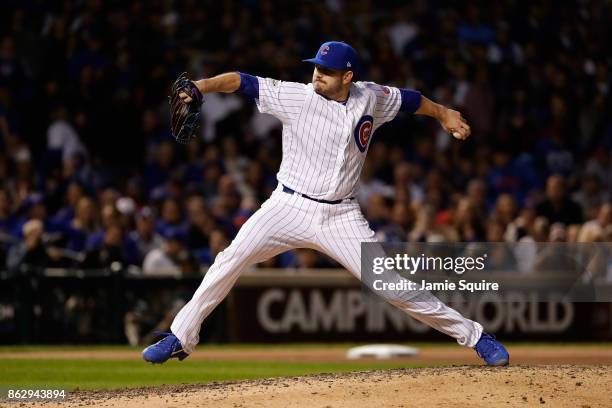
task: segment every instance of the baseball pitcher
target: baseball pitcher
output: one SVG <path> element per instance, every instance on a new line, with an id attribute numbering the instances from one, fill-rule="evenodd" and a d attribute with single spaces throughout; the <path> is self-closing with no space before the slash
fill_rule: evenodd
<path id="1" fill-rule="evenodd" d="M 182 360 L 193 352 L 199 340 L 201 323 L 226 296 L 244 269 L 286 251 L 296 248 L 311 248 L 326 254 L 341 264 L 357 278 L 361 278 L 361 242 L 375 242 L 375 235 L 363 215 L 355 197 L 358 191 L 360 175 L 372 136 L 381 125 L 394 119 L 399 111 L 434 117 L 444 129 L 457 139 L 463 140 L 470 136 L 470 128 L 459 112 L 435 103 L 414 90 L 385 86 L 370 82 L 352 81 L 358 62 L 357 52 L 347 43 L 333 41 L 322 44 L 314 58 L 304 61 L 314 65 L 312 83 L 304 84 L 259 77 L 239 72 L 233 72 L 192 82 L 183 76 L 175 83 L 171 103 L 173 107 L 172 130 L 178 141 L 185 142 L 196 134 L 202 94 L 217 92 L 239 92 L 254 99 L 260 112 L 272 114 L 282 122 L 282 162 L 277 176 L 278 186 L 271 196 L 243 226 L 228 248 L 218 255 L 192 298 L 176 316 L 166 337 L 142 351 L 144 360 L 160 364 L 171 358 Z M 488 365 L 499 366 L 509 364 L 509 355 L 505 348 L 477 322 L 467 319 L 429 293 L 422 293 L 417 300 L 394 299 L 391 303 L 414 318 L 454 338 L 460 345 L 473 348 Z"/>

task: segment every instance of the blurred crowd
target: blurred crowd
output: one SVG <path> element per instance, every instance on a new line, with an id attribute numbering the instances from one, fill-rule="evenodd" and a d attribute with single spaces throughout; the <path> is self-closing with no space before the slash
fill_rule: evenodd
<path id="1" fill-rule="evenodd" d="M 402 114 L 376 132 L 371 145 L 358 198 L 368 221 L 382 241 L 596 242 L 612 239 L 612 94 L 610 88 L 612 17 L 608 1 L 511 1 L 488 2 L 335 0 L 321 1 L 196 1 L 8 0 L 0 4 L 0 264 L 12 270 L 23 265 L 92 268 L 138 266 L 145 273 L 189 274 L 209 265 L 275 187 L 281 155 L 280 121 L 257 112 L 252 102 L 239 95 L 206 95 L 201 139 L 186 146 L 175 144 L 169 134 L 167 94 L 173 79 L 184 70 L 197 78 L 234 70 L 285 80 L 309 82 L 312 67 L 299 62 L 315 54 L 320 42 L 332 39 L 350 42 L 364 60 L 357 79 L 416 89 L 435 101 L 460 110 L 472 126 L 473 135 L 466 143 L 453 140 L 430 118 Z M 264 263 L 269 267 L 335 267 L 333 261 L 309 250 L 295 250 Z"/>

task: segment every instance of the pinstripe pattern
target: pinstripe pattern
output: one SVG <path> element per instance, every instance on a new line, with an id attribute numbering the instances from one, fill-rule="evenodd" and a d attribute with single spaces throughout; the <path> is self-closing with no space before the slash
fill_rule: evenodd
<path id="1" fill-rule="evenodd" d="M 369 115 L 373 117 L 372 134 L 383 124 L 395 118 L 401 105 L 401 97 L 399 89 L 394 87 L 385 87 L 369 82 L 356 82 L 351 85 L 350 95 L 346 105 L 327 99 L 315 92 L 311 84 L 307 85 L 258 77 L 260 97 L 256 100 L 259 111 L 273 115 L 283 122 L 283 157 L 277 177 L 280 182 L 297 191 L 319 199 L 336 200 L 355 196 L 359 187 L 359 178 L 365 159 L 369 145 L 365 146 L 365 151 L 360 151 L 355 142 L 354 136 L 355 128 L 362 117 Z"/>
<path id="2" fill-rule="evenodd" d="M 401 104 L 399 89 L 366 82 L 356 82 L 351 85 L 349 101 L 344 105 L 324 98 L 313 91 L 312 85 L 284 82 L 266 78 L 258 78 L 259 87 L 258 110 L 272 114 L 283 122 L 283 158 L 277 177 L 280 182 L 300 193 L 324 200 L 342 200 L 355 195 L 358 189 L 358 181 L 372 135 L 360 151 L 354 128 L 366 114 L 372 118 L 372 134 L 380 125 L 395 118 Z M 226 296 L 244 269 L 290 249 L 303 247 L 316 249 L 335 259 L 355 276 L 361 279 L 361 242 L 375 242 L 374 235 L 355 200 L 346 200 L 336 205 L 319 203 L 296 194 L 284 193 L 280 184 L 273 194 L 243 226 L 229 247 L 218 255 L 192 298 L 181 310 L 172 323 L 171 330 L 180 340 L 186 352 L 191 353 L 199 341 L 199 332 L 202 322 Z M 396 296 L 385 299 L 413 317 L 456 339 L 460 345 L 474 346 L 482 333 L 482 325 L 465 318 L 429 293 L 425 292 L 408 301 L 406 297 Z"/>
<path id="3" fill-rule="evenodd" d="M 375 242 L 374 233 L 363 216 L 357 203 L 351 202 L 335 206 L 329 206 L 332 213 L 327 219 L 322 229 L 316 233 L 317 242 L 321 251 L 336 260 L 360 280 L 361 278 L 361 242 Z M 482 332 L 482 326 L 478 323 L 464 318 L 455 310 L 447 306 L 430 293 L 425 291 L 419 293 L 417 297 L 399 294 L 388 301 L 414 318 L 456 339 L 459 344 L 472 347 L 478 340 Z M 383 257 L 384 253 L 381 246 L 380 252 Z M 410 297 L 410 302 L 406 301 Z"/>
<path id="4" fill-rule="evenodd" d="M 202 322 L 226 296 L 242 271 L 250 266 L 293 248 L 311 248 L 319 250 L 339 262 L 357 278 L 361 279 L 360 250 L 361 242 L 375 242 L 374 233 L 369 227 L 357 203 L 351 200 L 335 205 L 318 203 L 295 194 L 290 195 L 277 188 L 273 194 L 245 224 L 229 247 L 218 255 L 193 297 L 181 310 L 172 323 L 171 330 L 180 340 L 187 352 L 192 352 L 199 341 L 199 332 Z M 432 295 L 426 292 L 408 301 L 398 296 L 388 301 L 413 317 L 456 339 L 460 345 L 472 346 L 477 342 L 482 331 L 480 324 L 464 318 L 459 313 L 445 305 Z"/>

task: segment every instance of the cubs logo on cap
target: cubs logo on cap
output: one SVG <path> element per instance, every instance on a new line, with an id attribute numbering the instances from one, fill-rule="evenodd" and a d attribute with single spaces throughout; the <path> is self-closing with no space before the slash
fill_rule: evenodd
<path id="1" fill-rule="evenodd" d="M 354 131 L 354 136 L 357 146 L 361 152 L 365 152 L 367 148 L 372 135 L 373 127 L 373 117 L 369 115 L 366 115 L 360 118 Z"/>
<path id="2" fill-rule="evenodd" d="M 322 44 L 314 58 L 302 60 L 305 62 L 309 62 L 326 68 L 338 70 L 351 70 L 357 66 L 358 60 L 358 55 L 354 48 L 347 43 L 336 41 L 331 41 Z"/>

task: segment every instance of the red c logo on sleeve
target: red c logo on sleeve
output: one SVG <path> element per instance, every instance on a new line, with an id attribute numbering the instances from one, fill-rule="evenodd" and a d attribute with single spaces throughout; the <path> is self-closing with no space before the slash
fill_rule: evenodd
<path id="1" fill-rule="evenodd" d="M 369 115 L 366 115 L 360 118 L 354 131 L 354 135 L 357 146 L 361 152 L 365 152 L 366 149 L 371 138 L 373 127 L 373 117 Z"/>

